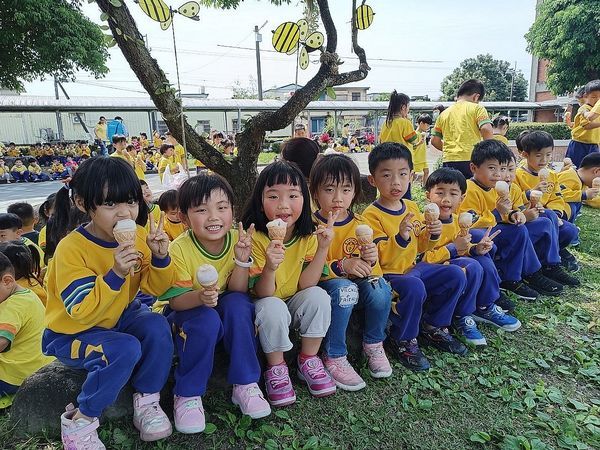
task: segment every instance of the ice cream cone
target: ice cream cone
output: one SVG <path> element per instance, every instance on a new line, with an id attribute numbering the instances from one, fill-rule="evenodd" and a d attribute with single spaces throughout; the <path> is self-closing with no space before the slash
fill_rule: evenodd
<path id="1" fill-rule="evenodd" d="M 113 235 L 115 239 L 119 244 L 123 245 L 127 245 L 134 246 L 136 238 L 137 230 L 137 226 L 134 220 L 129 219 L 125 219 L 117 222 L 117 223 L 113 229 Z M 133 276 L 134 274 L 134 270 L 133 266 L 130 270 L 130 275 Z"/>
<path id="2" fill-rule="evenodd" d="M 573 164 L 572 159 L 568 157 L 567 157 L 563 159 L 564 166 L 563 164 L 563 170 L 565 170 L 572 166 Z"/>
<path id="3" fill-rule="evenodd" d="M 359 244 L 360 245 L 364 245 L 373 243 L 373 231 L 367 224 L 361 224 L 356 227 L 355 232 L 356 238 Z"/>
<path id="4" fill-rule="evenodd" d="M 547 168 L 543 168 L 539 171 L 538 175 L 541 183 L 547 181 L 549 176 L 550 172 Z"/>
<path id="5" fill-rule="evenodd" d="M 497 181 L 495 187 L 495 189 L 499 197 L 503 199 L 506 199 L 510 197 L 510 187 L 508 183 L 504 181 Z"/>
<path id="6" fill-rule="evenodd" d="M 459 236 L 465 237 L 469 234 L 469 230 L 471 227 L 473 223 L 473 215 L 468 212 L 464 212 L 459 215 L 459 217 L 458 221 L 460 230 L 459 232 Z"/>
<path id="7" fill-rule="evenodd" d="M 592 184 L 592 188 L 599 189 L 600 189 L 600 177 L 597 177 L 593 179 Z"/>
<path id="8" fill-rule="evenodd" d="M 430 203 L 426 205 L 425 204 L 424 211 L 423 209 L 425 221 L 427 224 L 431 224 L 431 223 L 436 221 L 439 219 L 440 211 L 438 205 L 434 203 Z"/>
<path id="9" fill-rule="evenodd" d="M 540 202 L 543 195 L 542 191 L 536 190 L 531 190 L 529 199 L 530 201 L 530 207 L 533 208 L 537 207 L 538 203 Z"/>
<path id="10" fill-rule="evenodd" d="M 217 287 L 218 279 L 218 273 L 216 269 L 212 265 L 208 264 L 204 264 L 199 266 L 196 272 L 196 279 L 203 289 L 208 290 L 212 290 Z"/>
<path id="11" fill-rule="evenodd" d="M 287 224 L 281 219 L 276 219 L 266 224 L 268 232 L 269 238 L 272 240 L 277 240 L 284 241 L 287 230 Z"/>

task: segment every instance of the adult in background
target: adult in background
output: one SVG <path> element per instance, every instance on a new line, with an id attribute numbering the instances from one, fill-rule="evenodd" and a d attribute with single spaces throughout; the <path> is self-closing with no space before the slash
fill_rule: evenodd
<path id="1" fill-rule="evenodd" d="M 293 162 L 298 166 L 305 177 L 308 181 L 311 169 L 321 150 L 318 144 L 314 141 L 305 137 L 299 137 L 297 138 L 293 138 L 285 142 L 284 142 L 281 154 L 282 159 Z"/>
<path id="2" fill-rule="evenodd" d="M 115 135 L 121 135 L 127 138 L 129 135 L 126 127 L 123 120 L 120 116 L 117 116 L 107 124 L 107 138 L 108 142 L 112 142 L 112 137 Z"/>
<path id="3" fill-rule="evenodd" d="M 107 145 L 108 141 L 107 136 L 107 122 L 105 116 L 100 116 L 99 120 L 97 124 L 94 129 L 95 141 L 96 144 L 100 150 L 101 155 L 105 156 L 108 155 Z"/>

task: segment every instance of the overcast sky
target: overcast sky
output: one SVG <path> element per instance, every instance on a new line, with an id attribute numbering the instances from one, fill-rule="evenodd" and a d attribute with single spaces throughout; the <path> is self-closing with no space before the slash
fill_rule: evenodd
<path id="1" fill-rule="evenodd" d="M 357 84 L 370 87 L 370 92 L 388 92 L 394 89 L 412 95 L 428 95 L 436 99 L 440 94 L 440 82 L 464 59 L 488 52 L 495 58 L 514 62 L 529 80 L 531 57 L 526 51 L 525 34 L 534 20 L 536 0 L 505 0 L 501 2 L 489 2 L 478 0 L 368 0 L 376 14 L 371 28 L 359 32 L 359 42 L 365 48 L 371 69 L 368 78 Z M 296 0 L 287 6 L 275 7 L 267 1 L 245 0 L 237 10 L 201 9 L 199 23 L 177 15 L 175 21 L 183 93 L 198 93 L 203 85 L 212 98 L 230 98 L 232 85 L 238 80 L 243 85 L 248 85 L 250 76 L 256 78 L 256 62 L 254 48 L 254 26 L 268 22 L 262 31 L 263 37 L 261 58 L 264 89 L 292 83 L 295 77 L 295 57 L 271 52 L 271 33 L 281 22 L 299 20 L 304 6 Z M 99 81 L 84 72 L 78 75 L 77 82 L 64 85 L 71 96 L 101 96 L 122 97 L 146 95 L 117 46 L 110 50 L 110 73 Z M 141 32 L 147 35 L 151 51 L 172 82 L 176 82 L 171 30 L 162 32 L 158 23 L 146 16 L 132 0 L 126 0 Z M 351 57 L 350 31 L 351 5 L 350 0 L 329 0 L 338 33 L 338 53 L 346 62 L 340 69 L 349 70 L 356 67 L 357 60 L 343 57 Z M 52 81 L 26 83 L 27 95 L 54 95 Z M 100 24 L 100 13 L 96 5 L 85 2 L 83 13 Z M 306 71 L 300 70 L 299 84 L 303 84 L 318 71 L 318 64 L 311 64 Z M 164 0 L 175 8 L 186 0 Z M 246 47 L 252 50 L 226 48 L 221 46 Z M 312 53 L 312 61 L 318 60 L 317 53 Z"/>

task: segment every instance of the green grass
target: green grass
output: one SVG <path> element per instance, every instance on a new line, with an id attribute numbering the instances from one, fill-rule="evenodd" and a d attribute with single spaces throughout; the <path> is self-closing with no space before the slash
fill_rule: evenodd
<path id="1" fill-rule="evenodd" d="M 267 419 L 252 421 L 231 405 L 228 392 L 211 392 L 204 399 L 209 425 L 205 434 L 188 436 L 176 433 L 168 439 L 153 446 L 140 443 L 130 421 L 102 423 L 101 438 L 110 449 L 157 448 L 170 449 L 207 448 L 301 448 L 462 449 L 532 449 L 555 448 L 573 449 L 600 448 L 600 235 L 599 231 L 600 211 L 586 208 L 578 223 L 581 228 L 581 245 L 576 253 L 583 266 L 579 276 L 583 282 L 581 288 L 568 290 L 564 296 L 532 303 L 519 303 L 517 314 L 524 328 L 513 334 L 483 327 L 489 346 L 482 350 L 474 350 L 465 358 L 451 356 L 427 349 L 433 367 L 427 374 L 412 374 L 396 363 L 391 379 L 374 381 L 362 365 L 361 370 L 368 384 L 367 388 L 357 393 L 338 392 L 333 398 L 312 399 L 305 388 L 295 381 L 299 401 L 291 407 L 277 410 Z M 60 448 L 58 437 L 36 436 L 26 440 L 14 440 L 5 415 L 0 417 L 0 442 L 12 449 Z"/>

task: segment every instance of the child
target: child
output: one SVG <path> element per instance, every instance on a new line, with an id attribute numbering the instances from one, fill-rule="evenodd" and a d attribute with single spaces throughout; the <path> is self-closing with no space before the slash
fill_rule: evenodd
<path id="1" fill-rule="evenodd" d="M 467 190 L 467 182 L 459 171 L 449 168 L 440 168 L 432 173 L 425 187 L 427 199 L 439 207 L 442 226 L 442 233 L 434 249 L 429 250 L 424 254 L 423 261 L 435 264 L 449 263 L 464 268 L 467 281 L 464 293 L 460 297 L 454 313 L 453 325 L 457 332 L 468 342 L 474 345 L 487 345 L 486 340 L 476 326 L 476 322 L 488 323 L 510 332 L 520 329 L 521 324 L 519 320 L 505 313 L 498 301 L 503 301 L 499 286 L 500 280 L 492 259 L 489 254 L 493 247 L 493 239 L 500 231 L 490 234 L 489 228 L 478 244 L 471 244 L 471 235 L 461 236 L 457 212 Z"/>
<path id="2" fill-rule="evenodd" d="M 600 192 L 598 186 L 593 187 L 593 179 L 600 177 L 600 153 L 594 152 L 585 156 L 582 160 L 578 169 L 572 168 L 558 174 L 558 181 L 560 185 L 563 198 L 569 206 L 570 210 L 570 216 L 569 221 L 574 222 L 581 209 L 582 201 L 590 201 L 596 199 Z"/>
<path id="3" fill-rule="evenodd" d="M 510 118 L 506 116 L 498 116 L 492 121 L 493 131 L 493 139 L 498 140 L 508 146 L 508 140 L 506 137 L 510 124 Z"/>
<path id="4" fill-rule="evenodd" d="M 232 229 L 233 217 L 233 195 L 230 185 L 219 175 L 213 174 L 194 177 L 184 182 L 179 191 L 179 208 L 184 219 L 191 229 L 170 244 L 170 252 L 178 272 L 178 282 L 158 300 L 169 300 L 170 310 L 175 311 L 168 317 L 174 326 L 174 334 L 179 363 L 175 372 L 175 428 L 182 433 L 198 433 L 204 430 L 205 422 L 201 396 L 205 393 L 208 380 L 213 369 L 213 359 L 216 344 L 222 339 L 230 360 L 227 381 L 233 385 L 232 402 L 240 407 L 242 413 L 256 419 L 269 415 L 271 410 L 257 383 L 260 378 L 260 366 L 257 356 L 257 344 L 254 323 L 254 305 L 248 294 L 248 275 L 252 262 L 252 225 L 246 233 L 239 224 L 238 229 Z M 214 267 L 218 273 L 218 281 L 211 286 L 203 287 L 197 279 L 196 272 L 199 267 L 207 264 Z"/>
<path id="5" fill-rule="evenodd" d="M 574 114 L 576 115 L 578 110 L 585 102 L 585 86 L 578 88 L 574 95 L 576 103 L 572 103 L 568 106 L 569 110 L 564 114 L 564 120 L 567 126 L 571 129 L 573 128 L 575 124 L 572 120 Z"/>
<path id="6" fill-rule="evenodd" d="M 38 238 L 38 246 L 46 253 L 46 238 L 47 224 L 50 218 L 52 217 L 54 209 L 54 204 L 56 193 L 51 193 L 46 199 L 39 208 L 38 213 L 38 218 L 42 220 L 43 226 L 40 230 Z"/>
<path id="7" fill-rule="evenodd" d="M 312 197 L 319 209 L 314 214 L 317 223 L 325 225 L 330 214 L 338 214 L 333 227 L 335 237 L 329 249 L 326 260 L 329 273 L 319 284 L 331 297 L 331 323 L 323 344 L 325 354 L 323 360 L 337 387 L 349 391 L 356 391 L 365 387 L 366 383 L 347 361 L 346 331 L 353 309 L 362 309 L 365 313 L 365 325 L 362 348 L 367 358 L 370 374 L 375 378 L 386 378 L 392 375 L 392 369 L 383 349 L 383 342 L 392 299 L 390 286 L 384 279 L 379 265 L 376 245 L 372 243 L 360 245 L 356 237 L 356 227 L 366 222 L 352 211 L 355 199 L 359 198 L 361 193 L 360 173 L 358 167 L 348 156 L 341 154 L 332 154 L 323 157 L 316 162 L 312 170 L 309 184 Z"/>
<path id="8" fill-rule="evenodd" d="M 66 162 L 65 164 L 65 168 L 68 173 L 68 176 L 71 177 L 73 176 L 78 167 L 78 164 L 73 160 L 72 156 L 67 156 Z"/>
<path id="9" fill-rule="evenodd" d="M 40 260 L 37 251 L 18 241 L 0 242 L 0 252 L 9 258 L 14 269 L 15 273 L 15 279 L 20 286 L 33 292 L 39 297 L 44 306 L 46 305 L 47 297 L 46 291 L 43 287 L 43 280 Z"/>
<path id="10" fill-rule="evenodd" d="M 40 182 L 49 181 L 50 179 L 48 174 L 44 173 L 37 160 L 32 158 L 30 161 L 30 165 L 28 166 L 28 170 L 30 174 L 30 181 L 36 182 Z"/>
<path id="11" fill-rule="evenodd" d="M 171 424 L 159 405 L 160 391 L 166 382 L 171 366 L 173 347 L 169 326 L 165 317 L 151 312 L 134 297 L 140 289 L 153 295 L 160 295 L 174 284 L 176 271 L 168 253 L 168 238 L 164 232 L 162 223 L 152 224 L 149 235 L 139 226 L 134 245 L 120 244 L 114 238 L 113 229 L 117 222 L 125 219 L 136 220 L 139 225 L 144 225 L 147 218 L 147 209 L 138 179 L 129 164 L 117 158 L 96 157 L 83 162 L 69 184 L 74 207 L 90 215 L 90 222 L 77 228 L 60 241 L 50 265 L 47 283 L 48 297 L 46 312 L 46 327 L 41 344 L 45 354 L 55 356 L 67 366 L 88 370 L 88 376 L 78 397 L 79 408 L 74 410 L 71 404 L 61 417 L 62 439 L 66 448 L 82 448 L 87 445 L 103 448 L 96 431 L 102 411 L 115 401 L 119 392 L 130 379 L 135 391 L 133 398 L 134 423 L 144 441 L 158 440 L 172 434 Z M 70 214 L 67 190 L 62 190 L 57 194 L 55 218 Z"/>
<path id="12" fill-rule="evenodd" d="M 145 174 L 146 164 L 141 153 L 137 150 L 133 144 L 126 145 L 126 151 L 129 157 L 129 161 L 133 163 L 134 170 L 139 180 L 145 180 Z"/>
<path id="13" fill-rule="evenodd" d="M 8 206 L 7 211 L 9 213 L 15 214 L 22 220 L 22 237 L 27 238 L 37 245 L 38 243 L 39 233 L 34 228 L 38 221 L 36 214 L 32 205 L 25 202 L 17 202 L 19 203 L 14 203 Z"/>
<path id="14" fill-rule="evenodd" d="M 10 170 L 11 175 L 16 182 L 29 182 L 29 172 L 26 167 L 23 163 L 22 159 L 16 158 L 14 164 Z"/>
<path id="15" fill-rule="evenodd" d="M 111 157 L 115 157 L 123 159 L 129 163 L 133 168 L 133 163 L 131 158 L 127 150 L 127 138 L 122 135 L 116 134 L 112 136 L 112 145 L 113 151 L 110 155 Z"/>
<path id="16" fill-rule="evenodd" d="M 380 134 L 380 143 L 393 142 L 402 144 L 408 148 L 412 149 L 421 143 L 421 135 L 415 132 L 412 122 L 407 118 L 410 104 L 410 98 L 404 93 L 399 94 L 394 90 L 391 94 L 387 112 L 387 117 Z M 409 185 L 404 198 L 411 199 L 411 190 Z"/>
<path id="17" fill-rule="evenodd" d="M 32 246 L 38 254 L 40 261 L 44 262 L 44 253 L 39 246 L 26 237 L 23 236 L 23 222 L 20 217 L 13 213 L 0 213 L 0 242 L 18 241 L 28 246 Z M 42 267 L 46 267 L 45 266 L 42 262 Z"/>
<path id="18" fill-rule="evenodd" d="M 422 184 L 425 185 L 429 174 L 429 168 L 427 162 L 427 134 L 432 124 L 432 117 L 428 114 L 420 114 L 417 119 L 417 132 L 421 134 L 421 141 L 413 147 L 413 157 L 414 173 L 423 173 Z"/>
<path id="19" fill-rule="evenodd" d="M 54 158 L 50 169 L 51 177 L 54 180 L 63 179 L 69 176 L 69 175 L 68 171 L 64 169 L 66 168 L 60 162 L 58 158 Z"/>
<path id="20" fill-rule="evenodd" d="M 311 169 L 320 154 L 321 149 L 315 141 L 307 138 L 292 138 L 283 144 L 281 152 L 281 158 L 287 161 L 295 163 L 300 169 L 307 180 L 309 179 Z"/>
<path id="21" fill-rule="evenodd" d="M 512 153 L 506 145 L 496 140 L 490 139 L 478 143 L 473 150 L 471 164 L 473 177 L 467 181 L 467 190 L 465 198 L 460 207 L 460 212 L 471 212 L 475 218 L 471 232 L 475 243 L 490 226 L 493 232 L 499 230 L 503 231 L 494 239 L 497 249 L 494 259 L 502 281 L 500 285 L 502 289 L 512 292 L 522 299 L 531 300 L 537 299 L 538 293 L 557 296 L 564 290 L 562 285 L 542 275 L 541 267 L 527 229 L 524 225 L 526 218 L 519 209 L 514 209 L 511 199 L 500 197 L 495 190 L 496 183 L 504 179 L 507 166 L 512 158 Z"/>
<path id="22" fill-rule="evenodd" d="M 561 262 L 569 270 L 575 272 L 579 271 L 579 265 L 573 255 L 567 250 L 567 246 L 578 240 L 578 230 L 576 226 L 568 221 L 570 210 L 563 198 L 558 180 L 558 175 L 554 172 L 547 169 L 552 157 L 554 142 L 552 137 L 549 133 L 542 131 L 526 131 L 519 136 L 522 149 L 522 155 L 526 160 L 526 165 L 517 169 L 516 174 L 516 182 L 530 199 L 531 190 L 537 190 L 543 193 L 540 203 L 545 209 L 544 213 L 554 224 L 558 232 Z M 539 173 L 543 168 L 547 173 L 547 180 L 540 179 Z"/>
<path id="23" fill-rule="evenodd" d="M 140 183 L 142 190 L 144 200 L 148 208 L 149 216 L 153 218 L 155 222 L 159 221 L 161 213 L 160 207 L 155 203 L 154 204 L 154 199 L 152 191 L 149 186 L 145 180 L 140 180 Z M 149 222 L 146 226 L 146 230 L 149 231 Z"/>
<path id="24" fill-rule="evenodd" d="M 164 230 L 171 242 L 174 240 L 180 235 L 187 230 L 186 224 L 181 220 L 177 197 L 177 190 L 167 190 L 159 197 L 158 204 L 160 211 L 164 212 L 165 218 Z"/>
<path id="25" fill-rule="evenodd" d="M 0 252 L 0 397 L 15 394 L 24 380 L 45 365 L 52 362 L 53 358 L 43 355 L 41 351 L 41 339 L 43 330 L 44 312 L 44 307 L 35 293 L 18 285 L 15 279 L 15 271 L 8 257 Z"/>
<path id="26" fill-rule="evenodd" d="M 142 151 L 146 151 L 149 147 L 149 143 L 147 133 L 143 132 L 140 132 L 140 136 L 139 141 L 140 147 Z"/>
<path id="27" fill-rule="evenodd" d="M 434 147 L 443 152 L 443 166 L 458 169 L 468 180 L 471 176 L 470 161 L 474 145 L 484 139 L 492 139 L 493 135 L 492 125 L 487 110 L 479 102 L 483 100 L 485 89 L 483 83 L 478 80 L 472 79 L 464 82 L 459 88 L 457 94 L 457 102 L 442 112 L 436 121 L 432 134 L 431 143 Z"/>
<path id="28" fill-rule="evenodd" d="M 308 188 L 302 172 L 294 164 L 284 161 L 278 161 L 270 164 L 260 173 L 243 215 L 243 223 L 246 230 L 254 223 L 256 228 L 252 241 L 252 255 L 253 263 L 250 273 L 250 284 L 257 299 L 255 303 L 256 315 L 255 324 L 258 330 L 258 336 L 267 360 L 267 369 L 264 373 L 267 397 L 271 405 L 282 406 L 295 402 L 296 397 L 283 355 L 293 347 L 289 337 L 289 325 L 299 329 L 301 338 L 301 349 L 298 358 L 298 377 L 307 384 L 311 394 L 317 398 L 335 394 L 336 386 L 317 355 L 321 342 L 329 327 L 331 316 L 331 297 L 321 288 L 316 286 L 322 273 L 326 271 L 326 259 L 329 246 L 333 237 L 333 224 L 335 217 L 329 217 L 327 226 L 319 226 L 316 232 L 312 221 Z M 270 241 L 266 223 L 280 218 L 285 224 L 279 232 L 286 235 Z"/>
<path id="29" fill-rule="evenodd" d="M 9 168 L 5 165 L 5 163 L 4 159 L 0 158 L 0 184 L 6 184 L 10 183 L 10 172 Z"/>
<path id="30" fill-rule="evenodd" d="M 175 159 L 174 154 L 174 146 L 170 144 L 162 144 L 160 147 L 160 152 L 161 156 L 160 160 L 158 164 L 158 173 L 161 181 L 162 181 L 166 168 L 169 167 L 171 174 L 178 173 L 179 171 L 178 165 Z"/>
<path id="31" fill-rule="evenodd" d="M 570 158 L 575 166 L 579 167 L 582 160 L 587 154 L 599 151 L 600 137 L 600 121 L 595 113 L 600 111 L 600 105 L 593 110 L 600 98 L 600 80 L 593 80 L 586 84 L 585 89 L 585 103 L 579 109 L 574 120 L 574 125 L 571 131 L 572 138 L 568 146 L 565 156 Z"/>
<path id="32" fill-rule="evenodd" d="M 449 334 L 447 328 L 451 323 L 453 312 L 466 283 L 464 272 L 458 266 L 421 263 L 415 264 L 416 255 L 435 246 L 442 230 L 442 223 L 438 220 L 425 226 L 423 216 L 414 202 L 402 198 L 408 188 L 413 166 L 411 153 L 403 144 L 385 143 L 375 147 L 369 155 L 369 182 L 379 190 L 379 198 L 365 209 L 363 216 L 374 231 L 374 240 L 378 248 L 379 261 L 385 277 L 398 297 L 390 315 L 391 325 L 389 336 L 385 343 L 386 349 L 397 357 L 403 365 L 414 371 L 427 370 L 430 364 L 420 350 L 415 338 L 419 332 L 419 319 L 421 323 L 420 336 L 425 343 L 447 352 L 462 355 L 467 354 L 467 348 Z"/>

